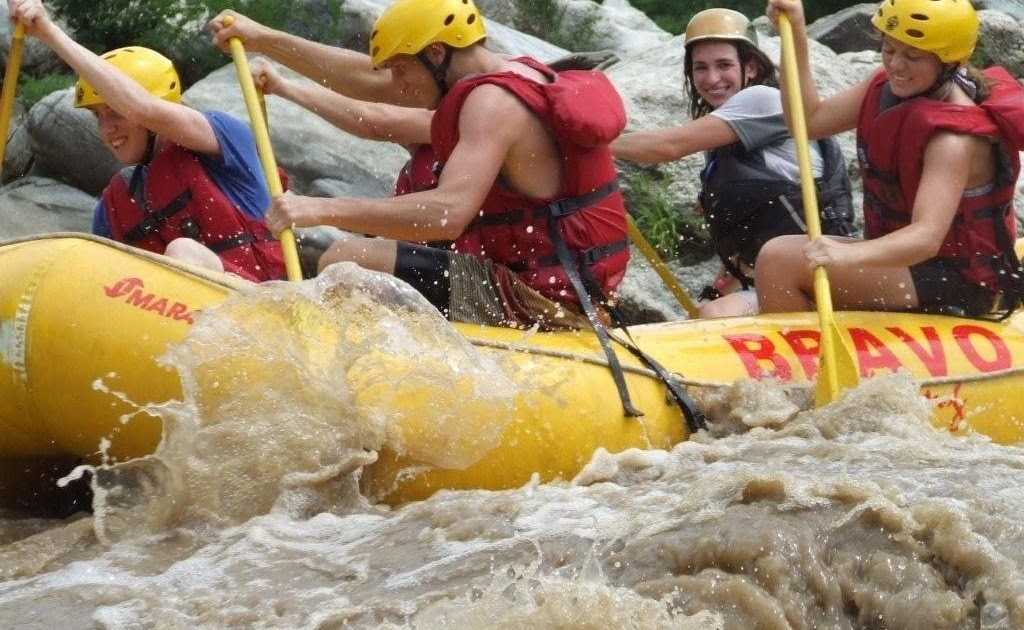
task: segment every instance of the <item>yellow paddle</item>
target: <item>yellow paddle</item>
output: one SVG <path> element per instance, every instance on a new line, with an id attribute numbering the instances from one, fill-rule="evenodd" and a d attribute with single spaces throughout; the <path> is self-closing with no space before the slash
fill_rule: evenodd
<path id="1" fill-rule="evenodd" d="M 238 37 L 232 37 L 228 42 L 250 119 L 258 151 L 271 196 L 275 198 L 284 193 L 270 141 L 266 115 L 260 105 L 259 98 L 249 68 L 243 44 Z M 285 228 L 280 235 L 288 279 L 292 281 L 302 281 L 302 275 L 296 242 L 292 228 Z M 229 26 L 233 21 L 232 15 L 224 18 L 224 25 Z"/>
<path id="2" fill-rule="evenodd" d="M 820 354 L 820 371 L 817 383 L 815 400 L 817 407 L 836 400 L 841 388 L 855 387 L 859 379 L 855 362 L 834 321 L 830 288 L 826 269 L 822 265 L 814 269 L 814 295 L 821 329 Z M 792 130 L 798 157 L 805 218 L 809 238 L 813 241 L 821 236 L 820 220 L 808 146 L 808 136 L 801 93 L 792 28 L 787 15 L 781 13 L 778 24 L 782 45 L 783 71 L 792 124 Z"/>
<path id="3" fill-rule="evenodd" d="M 646 239 L 631 216 L 627 214 L 627 221 L 629 238 L 645 257 L 684 310 L 692 320 L 697 318 L 699 314 L 698 308 L 675 278 L 661 259 L 652 245 Z"/>
<path id="4" fill-rule="evenodd" d="M 5 71 L 2 90 L 0 94 L 0 164 L 3 163 L 11 120 L 14 98 L 20 69 L 25 33 L 25 25 L 20 21 L 15 24 L 12 36 L 9 54 Z"/>

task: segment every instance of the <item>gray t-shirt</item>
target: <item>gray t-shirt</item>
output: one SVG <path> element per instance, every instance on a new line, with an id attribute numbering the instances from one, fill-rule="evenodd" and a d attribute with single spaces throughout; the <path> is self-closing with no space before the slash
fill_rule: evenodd
<path id="1" fill-rule="evenodd" d="M 762 150 L 766 167 L 788 181 L 796 183 L 800 181 L 799 167 L 794 142 L 785 123 L 780 92 L 777 88 L 761 85 L 754 85 L 743 89 L 734 95 L 721 106 L 708 114 L 724 120 L 731 127 L 747 150 Z M 818 144 L 810 142 L 810 153 L 813 177 L 821 177 L 823 169 L 823 162 Z"/>

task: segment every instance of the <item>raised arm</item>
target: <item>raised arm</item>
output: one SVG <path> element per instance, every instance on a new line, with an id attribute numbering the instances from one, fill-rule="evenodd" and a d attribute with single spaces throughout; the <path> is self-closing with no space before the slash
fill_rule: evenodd
<path id="1" fill-rule="evenodd" d="M 120 115 L 179 145 L 205 154 L 220 155 L 220 149 L 212 126 L 201 113 L 188 107 L 159 98 L 147 92 L 145 88 L 109 63 L 76 42 L 54 23 L 40 0 L 7 0 L 11 17 L 25 24 L 27 33 L 45 43 L 100 94 L 107 105 Z"/>
<path id="2" fill-rule="evenodd" d="M 338 93 L 360 100 L 382 102 L 400 105 L 414 105 L 413 101 L 391 82 L 390 70 L 373 70 L 368 55 L 342 48 L 318 43 L 281 31 L 270 28 L 228 8 L 209 21 L 213 44 L 227 53 L 230 37 L 240 37 L 248 52 L 259 53 Z M 225 26 L 224 21 L 227 16 L 234 18 L 229 26 Z"/>
<path id="3" fill-rule="evenodd" d="M 410 108 L 381 103 L 366 102 L 345 96 L 318 84 L 284 78 L 265 58 L 255 58 L 250 66 L 256 85 L 261 86 L 265 93 L 278 95 L 316 114 L 347 133 L 366 139 L 392 142 L 406 147 L 429 143 L 432 112 L 421 108 Z"/>
<path id="4" fill-rule="evenodd" d="M 801 0 L 768 0 L 767 16 L 777 26 L 780 14 L 786 14 L 792 27 L 793 41 L 799 79 L 799 83 L 808 135 L 812 139 L 822 138 L 855 128 L 857 121 L 857 115 L 869 83 L 868 79 L 837 94 L 823 102 L 820 98 L 810 69 L 805 15 Z M 792 128 L 790 105 L 787 95 L 785 72 L 780 74 L 780 88 L 783 94 L 783 107 L 788 125 Z"/>

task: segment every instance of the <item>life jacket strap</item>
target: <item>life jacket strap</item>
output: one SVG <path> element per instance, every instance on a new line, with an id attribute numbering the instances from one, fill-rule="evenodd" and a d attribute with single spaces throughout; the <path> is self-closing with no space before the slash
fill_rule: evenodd
<path id="1" fill-rule="evenodd" d="M 508 225 L 520 223 L 526 220 L 531 221 L 547 217 L 554 218 L 562 218 L 597 203 L 619 189 L 618 179 L 614 180 L 588 193 L 579 196 L 560 199 L 540 207 L 523 210 L 515 210 L 499 214 L 478 215 L 473 221 L 474 225 L 483 226 Z"/>
<path id="2" fill-rule="evenodd" d="M 136 196 L 133 192 L 133 196 L 146 213 L 146 217 L 134 227 L 126 232 L 124 238 L 128 244 L 137 242 L 158 232 L 161 227 L 166 224 L 169 219 L 180 212 L 192 199 L 191 192 L 186 189 L 160 210 L 151 211 L 143 193 Z"/>
<path id="3" fill-rule="evenodd" d="M 579 252 L 575 257 L 579 265 L 589 267 L 628 248 L 629 243 L 628 239 L 621 239 L 610 243 L 598 246 Z M 533 261 L 517 261 L 504 265 L 513 272 L 520 273 L 533 269 L 557 266 L 561 264 L 560 258 L 557 254 L 540 257 Z"/>

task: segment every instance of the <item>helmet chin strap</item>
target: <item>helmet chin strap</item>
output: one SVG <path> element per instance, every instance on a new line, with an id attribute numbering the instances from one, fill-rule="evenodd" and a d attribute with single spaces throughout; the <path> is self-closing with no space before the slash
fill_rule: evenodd
<path id="1" fill-rule="evenodd" d="M 155 151 L 156 134 L 151 131 L 148 134 L 146 148 L 142 157 L 141 164 L 148 164 L 153 158 Z"/>
<path id="2" fill-rule="evenodd" d="M 442 97 L 446 94 L 449 88 L 447 82 L 447 76 L 453 53 L 453 48 L 444 45 L 445 55 L 440 64 L 434 64 L 427 53 L 425 49 L 418 52 L 416 56 L 421 62 L 431 73 Z"/>

